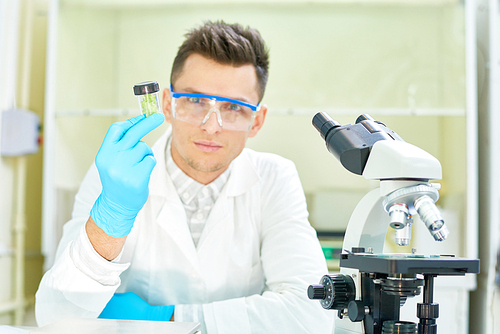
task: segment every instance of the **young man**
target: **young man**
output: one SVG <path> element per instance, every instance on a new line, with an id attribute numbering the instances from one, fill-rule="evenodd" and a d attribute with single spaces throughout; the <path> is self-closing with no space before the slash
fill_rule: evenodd
<path id="1" fill-rule="evenodd" d="M 95 163 L 88 172 L 76 197 L 72 220 L 66 224 L 55 264 L 44 276 L 37 293 L 36 315 L 39 326 L 69 317 L 94 317 L 126 319 L 200 322 L 207 333 L 331 333 L 334 314 L 323 310 L 319 303 L 307 299 L 306 290 L 308 284 L 317 282 L 327 270 L 318 240 L 308 221 L 304 194 L 293 163 L 275 155 L 244 149 L 247 138 L 255 136 L 264 123 L 268 107 L 260 105 L 268 76 L 268 56 L 263 40 L 256 30 L 218 22 L 209 22 L 188 34 L 175 59 L 171 75 L 171 88 L 163 90 L 163 114 L 171 126 L 151 149 L 139 139 L 163 122 L 163 115 L 141 116 L 111 126 L 96 157 Z"/>

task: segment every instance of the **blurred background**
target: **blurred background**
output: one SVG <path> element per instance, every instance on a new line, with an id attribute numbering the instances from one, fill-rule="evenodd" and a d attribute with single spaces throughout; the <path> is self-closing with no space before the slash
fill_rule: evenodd
<path id="1" fill-rule="evenodd" d="M 270 107 L 265 126 L 257 137 L 249 140 L 247 146 L 256 150 L 277 153 L 295 162 L 307 197 L 311 224 L 317 229 L 331 273 L 338 270 L 338 257 L 349 216 L 361 197 L 379 184 L 347 172 L 326 149 L 323 141 L 311 124 L 312 116 L 319 111 L 325 111 L 342 124 L 354 123 L 359 114 L 368 113 L 401 135 L 406 141 L 422 148 L 440 160 L 443 170 L 439 204 L 451 233 L 449 240 L 436 245 L 423 225 L 415 221 L 411 247 L 426 253 L 448 254 L 481 259 L 481 275 L 438 279 L 435 299 L 441 304 L 440 333 L 500 333 L 500 325 L 492 316 L 499 311 L 495 281 L 499 230 L 500 184 L 498 180 L 500 143 L 496 130 L 500 125 L 499 81 L 500 13 L 497 1 L 423 0 L 261 0 L 0 0 L 0 109 L 3 113 L 29 110 L 39 121 L 39 146 L 26 153 L 1 155 L 0 169 L 0 324 L 33 324 L 34 296 L 43 273 L 51 267 L 63 224 L 70 219 L 74 196 L 84 175 L 92 162 L 109 125 L 140 113 L 132 90 L 133 84 L 151 80 L 158 81 L 161 88 L 168 87 L 171 65 L 186 32 L 208 20 L 218 20 L 250 26 L 259 30 L 270 50 L 270 76 L 263 102 Z M 161 135 L 168 125 L 164 125 L 144 138 L 150 145 Z M 407 317 L 414 317 L 414 307 L 408 306 Z"/>

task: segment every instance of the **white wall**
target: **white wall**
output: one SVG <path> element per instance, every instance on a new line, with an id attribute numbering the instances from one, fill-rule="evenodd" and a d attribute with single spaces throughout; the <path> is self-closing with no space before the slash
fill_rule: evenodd
<path id="1" fill-rule="evenodd" d="M 369 110 L 411 143 L 421 147 L 437 157 L 443 164 L 445 180 L 441 194 L 465 192 L 465 140 L 463 134 L 465 130 L 465 87 L 464 14 L 461 6 L 362 6 L 319 3 L 305 4 L 207 5 L 176 5 L 153 7 L 143 6 L 139 8 L 71 5 L 80 1 L 66 0 L 60 8 L 57 67 L 56 112 L 114 108 L 132 109 L 137 107 L 131 88 L 135 82 L 158 80 L 163 88 L 168 86 L 171 63 L 186 31 L 208 19 L 223 19 L 228 22 L 238 22 L 258 28 L 270 48 L 270 77 L 264 101 L 269 107 L 268 119 L 261 133 L 249 142 L 250 147 L 283 155 L 296 163 L 306 191 L 311 192 L 327 188 L 367 189 L 367 182 L 361 177 L 347 173 L 327 151 L 311 124 L 312 114 L 317 111 L 333 111 L 332 116 L 342 123 L 354 123 L 356 116 L 350 110 L 358 108 Z M 109 124 L 114 120 L 110 117 L 96 118 L 66 116 L 57 118 L 57 126 L 60 130 L 57 151 L 66 164 L 75 164 L 68 168 L 58 164 L 55 182 L 58 187 L 77 187 L 94 156 Z M 410 116 L 410 109 L 463 110 L 463 115 L 447 117 L 430 113 L 425 117 Z M 407 116 L 377 115 L 377 110 L 399 109 L 408 110 Z M 283 116 L 283 110 L 289 110 L 295 115 Z M 83 135 L 87 138 L 86 145 L 80 145 Z M 78 153 L 72 148 L 82 146 Z"/>

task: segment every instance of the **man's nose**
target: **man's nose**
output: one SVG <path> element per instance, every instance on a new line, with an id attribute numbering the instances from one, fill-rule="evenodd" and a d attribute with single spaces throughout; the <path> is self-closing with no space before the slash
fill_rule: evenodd
<path id="1" fill-rule="evenodd" d="M 202 123 L 201 128 L 208 132 L 208 133 L 213 134 L 221 131 L 222 129 L 222 122 L 219 111 L 216 107 L 212 107 L 206 117 L 205 116 L 206 121 Z"/>

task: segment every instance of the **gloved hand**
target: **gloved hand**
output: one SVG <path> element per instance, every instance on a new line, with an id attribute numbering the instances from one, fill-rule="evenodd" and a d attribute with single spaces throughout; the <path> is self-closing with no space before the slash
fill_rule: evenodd
<path id="1" fill-rule="evenodd" d="M 170 321 L 174 312 L 175 305 L 161 306 L 154 306 L 150 305 L 135 293 L 131 292 L 127 292 L 125 293 L 115 293 L 99 316 L 99 318 L 111 319 L 132 320 L 166 321 Z"/>
<path id="2" fill-rule="evenodd" d="M 115 123 L 111 125 L 96 156 L 95 161 L 100 177 L 102 186 L 102 192 L 92 207 L 90 215 L 99 228 L 112 237 L 119 238 L 129 234 L 137 215 L 147 200 L 149 193 L 148 187 L 151 173 L 156 163 L 151 148 L 140 139 L 165 121 L 163 114 L 157 113 L 146 118 L 143 114 L 123 122 Z"/>

